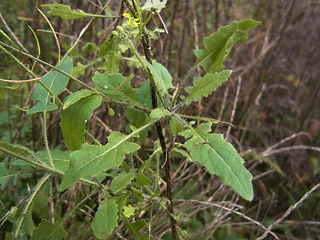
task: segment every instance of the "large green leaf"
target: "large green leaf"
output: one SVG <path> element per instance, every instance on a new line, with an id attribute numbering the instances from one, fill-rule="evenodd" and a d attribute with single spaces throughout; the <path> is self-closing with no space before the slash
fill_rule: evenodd
<path id="1" fill-rule="evenodd" d="M 49 14 L 61 17 L 63 19 L 68 19 L 66 20 L 72 19 L 76 19 L 88 17 L 111 17 L 113 16 L 104 15 L 90 14 L 78 9 L 74 10 L 71 10 L 71 8 L 69 5 L 59 4 L 44 4 L 40 6 L 42 7 L 46 7 L 50 8 L 50 11 L 48 11 L 48 15 Z"/>
<path id="2" fill-rule="evenodd" d="M 118 207 L 116 201 L 118 200 L 114 198 L 106 198 L 101 202 L 97 212 L 96 213 L 93 221 L 91 225 L 91 227 L 95 235 L 98 239 L 105 239 L 109 237 L 112 233 L 118 224 Z"/>
<path id="3" fill-rule="evenodd" d="M 31 240 L 57 240 L 62 239 L 67 236 L 67 234 L 62 225 L 62 219 L 57 220 L 53 223 L 46 221 L 48 220 L 42 219 L 41 223 L 39 225 L 34 231 L 32 235 Z"/>
<path id="4" fill-rule="evenodd" d="M 197 101 L 204 97 L 206 97 L 218 88 L 222 83 L 226 81 L 231 74 L 233 72 L 230 70 L 222 70 L 224 71 L 213 73 L 215 74 L 207 74 L 203 77 L 195 80 L 193 81 L 194 86 L 192 87 L 188 87 L 185 89 L 189 94 L 185 101 L 188 106 L 192 101 Z"/>
<path id="5" fill-rule="evenodd" d="M 223 67 L 222 65 L 225 58 L 229 53 L 234 44 L 241 42 L 245 42 L 248 37 L 247 31 L 251 28 L 261 23 L 260 22 L 249 19 L 240 22 L 235 21 L 229 25 L 221 27 L 214 33 L 208 37 L 204 38 L 203 43 L 205 49 L 201 50 L 195 50 L 195 55 L 198 57 L 197 66 L 202 66 L 205 72 L 208 73 L 221 70 Z"/>
<path id="6" fill-rule="evenodd" d="M 211 123 L 205 123 L 194 129 L 190 125 L 190 129 L 184 131 L 179 134 L 188 139 L 184 145 L 191 154 L 192 160 L 207 168 L 211 174 L 215 174 L 220 177 L 223 183 L 231 187 L 244 198 L 248 200 L 252 200 L 253 194 L 252 181 L 251 183 L 252 176 L 248 170 L 243 165 L 244 161 L 238 154 L 232 145 L 225 140 L 221 134 L 210 134 L 211 128 Z"/>
<path id="7" fill-rule="evenodd" d="M 141 147 L 135 143 L 129 142 L 128 140 L 134 137 L 138 137 L 139 133 L 153 124 L 159 120 L 153 120 L 145 125 L 138 129 L 134 129 L 129 135 L 125 135 L 119 132 L 112 132 L 108 138 L 108 143 L 104 146 L 99 146 L 93 145 L 83 144 L 80 150 L 71 153 L 71 161 L 69 167 L 66 171 L 62 180 L 59 190 L 62 191 L 71 186 L 81 177 L 95 177 L 100 173 L 112 168 L 118 167 L 122 162 L 126 154 L 128 154 L 136 151 Z"/>
<path id="8" fill-rule="evenodd" d="M 64 107 L 67 106 L 67 108 L 61 111 L 61 119 L 60 126 L 65 140 L 65 144 L 69 149 L 74 150 L 78 150 L 85 141 L 85 136 L 84 138 L 86 122 L 91 117 L 94 110 L 101 105 L 102 97 L 86 90 L 84 90 L 75 93 L 69 96 L 66 101 Z"/>
<path id="9" fill-rule="evenodd" d="M 50 102 L 53 100 L 53 96 L 42 86 L 38 83 L 31 97 L 31 99 L 35 101 L 40 101 L 26 113 L 28 114 L 32 114 L 40 112 L 46 112 L 53 111 L 57 109 L 57 104 Z M 69 77 L 59 72 L 54 70 L 49 73 L 43 77 L 42 82 L 56 95 L 60 94 L 66 87 L 68 83 Z M 66 73 L 70 74 L 72 69 L 72 63 L 70 57 L 66 57 L 61 60 L 60 65 L 60 69 Z"/>
<path id="10" fill-rule="evenodd" d="M 119 73 L 110 74 L 108 73 L 104 73 L 102 74 L 98 72 L 96 72 L 93 78 L 93 80 L 100 90 L 102 92 L 106 95 L 115 100 L 122 101 L 128 101 L 133 105 L 141 105 L 136 99 L 136 93 L 137 89 L 132 88 L 130 81 L 133 77 L 131 76 L 127 78 L 123 76 Z"/>

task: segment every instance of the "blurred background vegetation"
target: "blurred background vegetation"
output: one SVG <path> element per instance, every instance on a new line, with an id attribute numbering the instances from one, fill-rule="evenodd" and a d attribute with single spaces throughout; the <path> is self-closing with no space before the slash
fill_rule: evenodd
<path id="1" fill-rule="evenodd" d="M 179 225 L 189 233 L 188 239 L 255 239 L 265 231 L 261 225 L 266 227 L 280 218 L 284 212 L 314 186 L 320 182 L 320 89 L 320 2 L 308 0 L 169 0 L 161 15 L 164 25 L 156 14 L 149 28 L 166 28 L 169 33 L 162 33 L 159 38 L 153 40 L 154 58 L 168 68 L 177 85 L 196 60 L 192 50 L 202 48 L 202 40 L 221 26 L 249 18 L 262 21 L 261 25 L 251 30 L 247 43 L 241 44 L 232 51 L 225 67 L 234 70 L 231 78 L 212 95 L 186 109 L 187 114 L 200 115 L 230 122 L 235 126 L 217 125 L 215 131 L 223 134 L 238 150 L 246 161 L 246 166 L 253 175 L 255 197 L 252 202 L 245 202 L 219 181 L 197 165 L 183 160 L 174 162 L 174 184 L 175 211 L 180 220 Z M 36 56 L 37 50 L 36 43 L 28 26 L 35 28 L 41 45 L 41 58 L 52 64 L 56 63 L 57 49 L 47 24 L 36 10 L 36 6 L 47 3 L 61 3 L 96 14 L 107 1 L 115 14 L 119 11 L 120 0 L 75 0 L 71 1 L 63 0 L 52 1 L 46 0 L 1 0 L 0 5 L 0 28 L 9 35 L 15 34 L 18 40 L 17 44 Z M 32 104 L 29 98 L 34 84 L 13 85 L 0 82 L 0 140 L 20 144 L 36 150 L 42 148 L 40 122 L 33 116 L 28 118 L 22 109 L 29 109 Z M 320 239 L 320 190 L 309 195 L 302 205 L 271 230 L 281 239 Z M 115 20 L 95 19 L 88 28 L 76 50 L 71 53 L 78 71 L 72 73 L 90 85 L 99 48 L 116 24 Z M 58 34 L 63 53 L 70 47 L 89 20 L 85 19 L 67 21 L 48 16 Z M 95 112 L 95 118 L 89 123 L 98 139 L 104 139 L 108 132 L 102 122 L 112 129 L 123 130 L 126 124 L 120 115 L 113 117 L 107 115 L 107 104 Z M 26 73 L 4 52 L 0 51 L 0 79 L 26 79 Z M 18 203 L 20 194 L 27 191 L 27 182 L 21 181 L 20 187 L 11 183 L 1 194 L 1 217 L 5 215 L 7 206 Z M 74 239 L 90 239 L 88 222 L 92 213 L 87 209 L 83 219 L 73 219 L 71 223 Z M 62 137 L 59 126 L 59 115 L 51 113 L 49 124 L 49 139 L 52 147 L 63 148 Z M 153 230 L 154 239 L 166 238 L 166 214 L 160 209 L 154 213 Z M 81 189 L 73 189 L 77 194 L 61 195 L 61 201 L 67 197 L 73 201 L 81 198 Z M 140 85 L 145 78 L 141 70 L 136 70 L 136 84 Z M 124 60 L 120 72 L 125 75 L 133 71 Z M 15 55 L 30 68 L 34 62 L 22 55 Z M 10 227 L 7 223 L 1 226 L 0 237 Z M 44 73 L 44 69 L 36 65 L 34 70 L 40 75 Z M 25 175 L 20 179 L 27 178 L 32 186 L 33 176 Z M 195 74 L 202 75 L 201 68 Z M 74 91 L 77 86 L 69 86 Z M 6 40 L 0 35 L 1 42 Z"/>

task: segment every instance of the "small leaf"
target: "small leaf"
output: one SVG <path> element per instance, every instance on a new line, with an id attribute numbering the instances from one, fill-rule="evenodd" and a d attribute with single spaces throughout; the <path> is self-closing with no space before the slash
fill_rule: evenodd
<path id="1" fill-rule="evenodd" d="M 29 114 L 34 114 L 40 112 L 46 112 L 53 111 L 57 109 L 57 105 L 55 103 L 51 103 L 53 96 L 42 86 L 38 83 L 35 88 L 34 92 L 32 94 L 31 99 L 40 101 L 26 113 Z M 57 95 L 64 91 L 68 83 L 69 77 L 57 71 L 52 71 L 44 76 L 41 81 L 56 95 Z M 66 57 L 61 60 L 60 65 L 60 69 L 66 73 L 70 74 L 72 69 L 72 63 L 70 57 Z"/>
<path id="2" fill-rule="evenodd" d="M 148 80 L 144 82 L 137 91 L 136 96 L 137 101 L 139 102 L 148 109 L 152 109 L 151 93 L 150 88 L 150 81 Z"/>
<path id="3" fill-rule="evenodd" d="M 123 208 L 123 212 L 124 216 L 127 216 L 125 217 L 129 218 L 134 215 L 136 208 L 129 204 L 128 206 L 124 206 Z"/>
<path id="4" fill-rule="evenodd" d="M 191 154 L 193 161 L 199 162 L 199 164 L 207 168 L 211 174 L 215 174 L 220 177 L 223 183 L 231 187 L 244 198 L 250 201 L 253 197 L 253 193 L 252 182 L 251 183 L 252 176 L 248 170 L 243 165 L 244 161 L 238 154 L 232 145 L 223 139 L 222 134 L 210 134 L 207 132 L 211 131 L 211 123 L 204 123 L 195 129 L 191 127 L 180 134 L 181 135 L 188 139 L 184 145 Z"/>
<path id="5" fill-rule="evenodd" d="M 202 66 L 205 72 L 208 73 L 221 70 L 223 67 L 222 65 L 225 58 L 229 53 L 234 44 L 241 42 L 245 42 L 248 36 L 247 31 L 251 28 L 255 26 L 260 24 L 260 22 L 249 19 L 244 21 L 240 22 L 235 21 L 229 25 L 221 27 L 214 33 L 208 37 L 204 38 L 203 43 L 205 49 L 201 50 L 195 50 L 195 55 L 198 57 L 197 66 Z"/>
<path id="6" fill-rule="evenodd" d="M 125 171 L 119 174 L 115 177 L 114 178 L 111 183 L 109 188 L 111 188 L 109 189 L 115 193 L 119 192 L 121 190 L 126 187 L 130 182 L 131 184 L 132 179 L 136 176 L 136 169 L 130 169 L 130 171 L 129 172 L 125 172 Z"/>
<path id="7" fill-rule="evenodd" d="M 161 64 L 155 61 L 153 61 L 152 65 L 156 74 L 159 78 L 163 80 L 164 86 L 165 84 L 166 89 L 171 89 L 175 87 L 172 84 L 172 77 L 166 68 Z"/>
<path id="8" fill-rule="evenodd" d="M 139 171 L 139 173 L 138 173 L 136 181 L 138 185 L 143 186 L 148 185 L 152 183 L 152 180 L 151 180 L 142 173 L 144 172 Z"/>
<path id="9" fill-rule="evenodd" d="M 112 107 L 108 104 L 108 112 L 110 116 L 114 116 L 115 114 L 115 112 Z"/>
<path id="10" fill-rule="evenodd" d="M 136 178 L 136 183 L 141 186 L 143 186 L 151 184 L 152 182 L 149 178 L 144 175 L 144 172 L 145 170 L 149 165 L 151 161 L 152 158 L 152 154 L 150 158 L 143 162 L 142 166 L 140 166 L 138 174 Z"/>
<path id="11" fill-rule="evenodd" d="M 67 236 L 67 234 L 62 225 L 62 220 L 60 220 L 54 219 L 57 220 L 53 223 L 51 223 L 44 219 L 43 218 L 41 222 L 38 226 L 34 231 L 32 235 L 31 240 L 58 240 L 62 239 Z"/>
<path id="12" fill-rule="evenodd" d="M 172 147 L 172 151 L 177 153 L 190 160 L 192 160 L 192 159 L 189 153 L 186 151 L 182 149 L 174 147 L 173 149 Z"/>
<path id="13" fill-rule="evenodd" d="M 170 112 L 167 110 L 163 108 L 158 108 L 153 110 L 152 110 L 150 114 L 150 117 L 154 119 L 160 119 L 162 118 L 170 115 Z"/>
<path id="14" fill-rule="evenodd" d="M 137 137 L 140 132 L 152 125 L 157 121 L 155 120 L 148 123 L 140 128 L 135 130 L 131 133 L 129 135 L 125 135 L 121 133 L 116 131 L 112 132 L 108 138 L 108 144 L 104 146 L 97 146 L 93 145 L 83 144 L 80 150 L 71 153 L 71 161 L 69 167 L 66 171 L 62 180 L 59 190 L 62 191 L 71 186 L 81 177 L 95 177 L 100 173 L 115 167 L 119 167 L 123 160 L 125 155 L 136 151 L 141 147 L 134 143 L 127 141 L 133 137 Z"/>
<path id="15" fill-rule="evenodd" d="M 147 0 L 145 4 L 141 7 L 142 10 L 149 11 L 153 9 L 154 9 L 158 12 L 162 12 L 161 11 L 165 6 L 167 2 L 167 0 Z"/>
<path id="16" fill-rule="evenodd" d="M 192 87 L 186 87 L 186 91 L 187 93 L 188 91 L 189 95 L 185 100 L 188 106 L 191 102 L 200 100 L 201 98 L 206 97 L 218 88 L 222 83 L 226 81 L 233 71 L 229 70 L 222 70 L 224 71 L 217 72 L 213 74 L 206 74 L 204 77 L 194 80 L 194 86 Z"/>
<path id="17" fill-rule="evenodd" d="M 170 126 L 170 130 L 171 130 L 173 136 L 176 136 L 179 132 L 183 131 L 183 125 L 180 121 L 173 117 L 171 118 L 170 119 L 170 123 L 169 121 Z"/>
<path id="18" fill-rule="evenodd" d="M 161 97 L 164 97 L 168 95 L 167 87 L 165 81 L 162 77 L 161 70 L 159 70 L 159 65 L 157 64 L 154 65 L 149 63 L 145 58 L 141 58 L 145 65 L 146 65 L 152 76 L 154 81 L 154 84 L 158 92 L 160 93 Z"/>
<path id="19" fill-rule="evenodd" d="M 65 144 L 69 149 L 74 150 L 78 150 L 85 141 L 85 136 L 84 138 L 86 122 L 90 119 L 94 110 L 101 105 L 102 97 L 99 95 L 93 94 L 89 91 L 85 90 L 84 91 L 80 91 L 68 97 L 65 104 L 67 107 L 66 109 L 61 111 L 61 119 L 60 126 L 65 140 Z M 85 96 L 89 94 L 89 96 Z"/>
<path id="20" fill-rule="evenodd" d="M 118 201 L 114 198 L 106 198 L 101 202 L 97 212 L 96 213 L 93 221 L 91 225 L 91 227 L 95 235 L 98 239 L 105 239 L 110 236 L 116 227 L 118 223 L 118 207 L 116 201 Z"/>
<path id="21" fill-rule="evenodd" d="M 71 8 L 69 5 L 59 4 L 44 4 L 40 6 L 42 7 L 46 7 L 50 8 L 50 11 L 48 11 L 48 15 L 49 14 L 61 17 L 63 19 L 68 19 L 66 20 L 72 19 L 76 19 L 88 17 L 112 17 L 110 16 L 102 15 L 90 14 L 78 9 L 74 10 L 71 10 Z"/>
<path id="22" fill-rule="evenodd" d="M 95 93 L 89 90 L 81 90 L 77 92 L 76 92 L 73 94 L 67 97 L 63 106 L 63 110 L 64 110 L 70 106 L 83 98 L 87 97 L 92 94 L 94 94 Z"/>

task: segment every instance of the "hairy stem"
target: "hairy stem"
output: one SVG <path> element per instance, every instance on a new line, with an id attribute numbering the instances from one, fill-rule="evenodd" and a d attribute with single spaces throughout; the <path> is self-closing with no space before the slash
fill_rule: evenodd
<path id="1" fill-rule="evenodd" d="M 176 240 L 176 222 L 174 218 L 174 214 L 172 196 L 172 190 L 171 167 L 171 162 L 168 153 L 161 123 L 158 120 L 155 124 L 156 129 L 162 150 L 163 160 L 165 164 L 166 180 L 166 191 L 168 200 L 167 205 L 169 213 L 171 230 L 172 234 L 172 240 Z M 148 62 L 152 65 L 152 55 L 151 48 L 146 31 L 142 29 L 142 42 L 145 56 Z M 150 86 L 152 105 L 153 110 L 158 107 L 157 100 L 157 92 L 154 84 L 152 84 L 153 80 L 154 79 L 150 79 Z M 137 12 L 139 16 L 139 10 L 138 10 L 134 0 L 133 0 L 133 4 L 136 12 Z M 148 74 L 149 78 L 153 76 Z M 135 12 L 132 14 L 136 16 Z"/>

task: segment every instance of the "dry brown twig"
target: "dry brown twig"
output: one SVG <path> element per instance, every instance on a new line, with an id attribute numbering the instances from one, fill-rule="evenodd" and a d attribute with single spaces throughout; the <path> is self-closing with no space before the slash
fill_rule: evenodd
<path id="1" fill-rule="evenodd" d="M 308 198 L 310 194 L 317 190 L 320 186 L 320 183 L 316 184 L 311 190 L 304 194 L 304 196 L 297 202 L 293 205 L 291 205 L 283 215 L 275 222 L 269 226 L 266 230 L 263 235 L 262 235 L 258 238 L 255 240 L 261 240 L 266 238 L 271 231 L 273 227 L 281 223 L 284 219 L 290 215 L 292 211 L 293 211 L 304 201 Z"/>
<path id="2" fill-rule="evenodd" d="M 190 202 L 203 205 L 206 205 L 219 208 L 229 212 L 231 212 L 253 223 L 257 225 L 266 231 L 268 231 L 268 227 L 267 229 L 264 225 L 257 221 L 236 210 L 231 208 L 226 207 L 220 204 L 208 202 L 201 201 L 195 200 L 189 199 L 191 200 L 176 200 L 174 201 L 185 202 Z M 271 233 L 271 228 L 269 232 L 272 236 L 274 236 L 275 239 L 279 239 L 277 235 L 272 232 Z M 320 183 L 319 184 L 320 186 Z"/>
<path id="3" fill-rule="evenodd" d="M 294 150 L 311 150 L 320 152 L 320 147 L 311 146 L 305 145 L 296 145 L 298 146 L 284 147 L 279 149 L 267 151 L 262 152 L 260 155 L 263 157 L 267 157 L 271 155 L 277 154 L 285 152 L 288 152 Z"/>
<path id="4" fill-rule="evenodd" d="M 237 106 L 239 98 L 241 86 L 242 80 L 242 76 L 239 76 L 238 84 L 235 98 L 232 112 L 230 120 L 231 125 L 233 123 L 235 114 L 237 109 Z M 226 139 L 229 139 L 230 131 L 231 131 L 231 127 L 229 124 L 226 135 Z"/>

